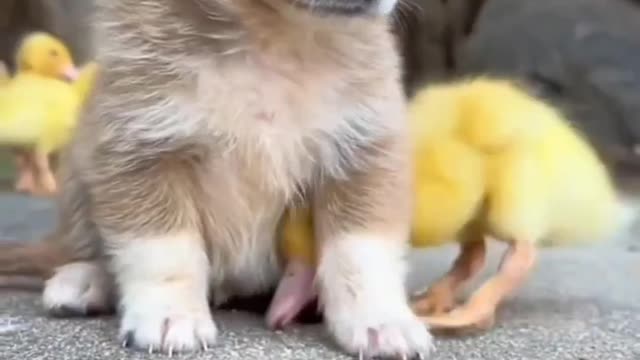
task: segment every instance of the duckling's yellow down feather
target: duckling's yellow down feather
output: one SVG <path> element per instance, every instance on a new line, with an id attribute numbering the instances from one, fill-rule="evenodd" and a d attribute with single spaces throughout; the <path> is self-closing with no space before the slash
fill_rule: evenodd
<path id="1" fill-rule="evenodd" d="M 67 143 L 72 135 L 81 108 L 92 86 L 98 67 L 94 64 L 89 64 L 82 71 L 77 81 L 71 84 L 57 79 L 44 77 L 36 74 L 28 73 L 19 73 L 0 89 L 0 144 L 7 146 L 35 147 L 46 154 L 59 149 Z"/>

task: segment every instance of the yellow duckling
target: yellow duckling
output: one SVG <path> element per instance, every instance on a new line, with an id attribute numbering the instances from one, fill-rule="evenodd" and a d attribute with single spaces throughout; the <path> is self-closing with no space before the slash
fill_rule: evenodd
<path id="1" fill-rule="evenodd" d="M 53 78 L 70 81 L 75 81 L 79 75 L 79 72 L 75 65 L 70 51 L 64 43 L 56 37 L 46 32 L 33 32 L 24 37 L 19 45 L 15 55 L 17 74 L 30 73 Z"/>
<path id="2" fill-rule="evenodd" d="M 431 327 L 452 329 L 479 328 L 487 329 L 493 325 L 495 311 L 501 301 L 521 285 L 536 262 L 536 247 L 543 245 L 558 245 L 603 240 L 618 228 L 622 207 L 606 169 L 587 142 L 574 130 L 556 109 L 533 97 L 513 83 L 505 80 L 483 77 L 427 87 L 416 95 L 409 106 L 410 124 L 414 145 L 415 177 L 415 205 L 411 244 L 419 248 L 458 241 L 461 251 L 451 270 L 414 302 L 413 307 Z M 267 316 L 267 323 L 273 327 L 287 325 L 314 295 L 309 279 L 314 277 L 314 240 L 309 209 L 297 209 L 286 214 L 281 251 L 288 262 L 287 275 L 281 281 Z M 455 293 L 484 266 L 487 235 L 510 244 L 499 271 L 476 291 L 466 303 L 456 307 Z"/>
<path id="3" fill-rule="evenodd" d="M 19 73 L 6 85 L 0 89 L 0 144 L 15 148 L 24 149 L 21 154 L 22 168 L 27 174 L 35 174 L 39 188 L 33 184 L 26 184 L 32 193 L 54 194 L 58 188 L 49 161 L 49 156 L 66 145 L 72 136 L 81 107 L 89 93 L 96 76 L 98 68 L 95 63 L 89 63 L 81 71 L 75 82 L 69 83 L 53 78 L 45 77 L 29 72 Z"/>
<path id="4" fill-rule="evenodd" d="M 21 75 L 26 74 L 37 75 L 50 78 L 55 78 L 67 81 L 75 81 L 78 76 L 78 71 L 74 64 L 70 51 L 60 39 L 48 33 L 39 31 L 28 34 L 20 43 L 15 55 L 16 70 L 16 75 L 14 79 L 19 79 Z M 17 147 L 15 152 L 18 174 L 15 187 L 17 191 L 34 193 L 37 192 L 29 152 Z M 6 78 L 0 81 L 0 86 L 8 84 L 12 79 Z"/>

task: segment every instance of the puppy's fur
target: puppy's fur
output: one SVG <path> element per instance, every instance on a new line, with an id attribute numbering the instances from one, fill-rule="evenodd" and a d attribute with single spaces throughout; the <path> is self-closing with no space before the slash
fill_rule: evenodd
<path id="1" fill-rule="evenodd" d="M 375 356 L 428 354 L 432 347 L 429 333 L 410 311 L 405 294 L 405 250 L 410 221 L 410 163 L 403 96 L 399 79 L 398 61 L 385 17 L 395 0 L 102 0 L 98 2 L 96 43 L 103 72 L 72 144 L 64 173 L 60 226 L 48 245 L 60 255 L 50 263 L 57 267 L 43 294 L 46 308 L 78 312 L 106 310 L 115 288 L 122 319 L 120 333 L 125 343 L 138 348 L 167 352 L 205 348 L 216 341 L 217 331 L 206 300 L 210 294 L 216 304 L 233 295 L 250 295 L 268 288 L 281 275 L 273 239 L 284 208 L 305 192 L 314 206 L 321 254 L 317 279 L 328 328 L 345 351 Z"/>

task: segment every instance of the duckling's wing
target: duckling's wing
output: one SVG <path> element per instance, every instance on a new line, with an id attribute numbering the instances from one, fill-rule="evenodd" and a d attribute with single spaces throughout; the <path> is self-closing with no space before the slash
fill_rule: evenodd
<path id="1" fill-rule="evenodd" d="M 75 90 L 79 97 L 80 103 L 83 104 L 93 88 L 98 72 L 99 68 L 96 62 L 91 62 L 86 65 L 82 69 L 78 78 L 73 85 Z"/>

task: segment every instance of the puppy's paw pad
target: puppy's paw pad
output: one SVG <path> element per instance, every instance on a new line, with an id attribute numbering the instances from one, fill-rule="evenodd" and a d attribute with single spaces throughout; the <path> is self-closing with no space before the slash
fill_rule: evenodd
<path id="1" fill-rule="evenodd" d="M 153 353 L 158 352 L 169 354 L 185 352 L 194 352 L 207 349 L 215 344 L 218 332 L 210 314 L 206 312 L 200 313 L 187 313 L 168 316 L 153 316 L 149 315 L 137 316 L 124 316 L 121 328 L 121 338 L 125 347 L 132 347 Z"/>
<path id="2" fill-rule="evenodd" d="M 401 359 L 424 358 L 434 351 L 433 339 L 426 326 L 413 316 L 408 316 L 400 319 L 377 322 L 373 319 L 350 325 L 344 324 L 333 333 L 343 348 L 352 354 L 367 358 L 386 358 Z"/>

